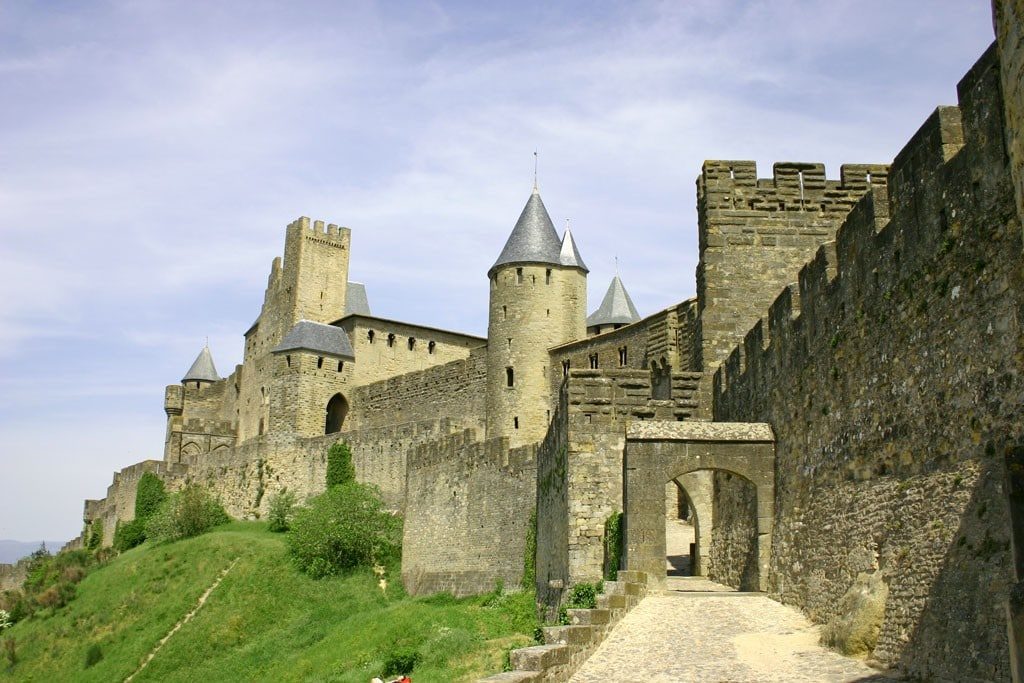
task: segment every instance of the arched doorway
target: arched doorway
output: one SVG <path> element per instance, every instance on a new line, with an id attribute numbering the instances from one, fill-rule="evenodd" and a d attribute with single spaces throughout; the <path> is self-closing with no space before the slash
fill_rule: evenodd
<path id="1" fill-rule="evenodd" d="M 330 434 L 340 432 L 348 412 L 348 402 L 341 393 L 336 393 L 329 401 L 326 408 L 325 430 L 325 434 Z"/>
<path id="2" fill-rule="evenodd" d="M 745 552 L 743 542 L 728 542 L 745 555 L 736 560 L 741 587 L 747 590 L 767 590 L 773 519 L 774 487 L 774 436 L 768 424 L 686 422 L 640 422 L 628 427 L 624 463 L 623 502 L 625 513 L 625 540 L 626 568 L 646 572 L 653 588 L 663 587 L 666 575 L 665 494 L 666 483 L 699 471 L 710 470 L 715 474 L 713 496 L 742 499 L 744 514 L 751 519 L 736 525 L 736 535 L 750 537 Z"/>
<path id="3" fill-rule="evenodd" d="M 666 567 L 668 576 L 706 576 L 708 568 L 707 552 L 711 546 L 711 532 L 713 475 L 711 471 L 702 470 L 685 474 L 671 480 L 666 486 Z"/>

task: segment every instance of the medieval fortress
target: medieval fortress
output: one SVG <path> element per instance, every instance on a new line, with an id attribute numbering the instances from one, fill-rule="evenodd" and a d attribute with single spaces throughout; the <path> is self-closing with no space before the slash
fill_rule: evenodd
<path id="1" fill-rule="evenodd" d="M 1008 680 L 1012 658 L 1006 623 L 1020 624 L 1024 559 L 1024 300 L 1021 221 L 1024 216 L 1024 45 L 1021 2 L 996 2 L 996 42 L 958 84 L 958 105 L 938 107 L 891 164 L 845 164 L 833 180 L 818 163 L 776 163 L 765 178 L 751 161 L 706 161 L 697 180 L 699 255 L 696 297 L 641 317 L 617 276 L 599 305 L 588 307 L 586 249 L 568 230 L 558 235 L 536 187 L 488 273 L 489 321 L 487 338 L 373 316 L 364 286 L 348 280 L 352 231 L 302 217 L 286 227 L 284 255 L 271 264 L 263 307 L 244 337 L 244 361 L 221 377 L 207 348 L 165 395 L 167 429 L 162 459 L 138 463 L 116 473 L 104 499 L 85 501 L 86 524 L 102 520 L 109 544 L 116 524 L 132 518 L 136 481 L 145 470 L 159 474 L 172 488 L 196 481 L 216 491 L 232 515 L 251 519 L 266 513 L 269 496 L 286 488 L 302 497 L 323 490 L 328 446 L 342 439 L 351 446 L 359 480 L 377 485 L 389 505 L 404 514 L 403 581 L 412 593 L 475 593 L 521 581 L 529 524 L 536 523 L 538 600 L 555 607 L 572 584 L 602 577 L 605 521 L 618 510 L 626 514 L 625 568 L 664 578 L 666 505 L 684 501 L 697 527 L 694 567 L 721 582 L 768 593 L 823 623 L 842 617 L 853 592 L 871 593 L 886 603 L 874 659 L 920 677 L 954 680 Z"/>

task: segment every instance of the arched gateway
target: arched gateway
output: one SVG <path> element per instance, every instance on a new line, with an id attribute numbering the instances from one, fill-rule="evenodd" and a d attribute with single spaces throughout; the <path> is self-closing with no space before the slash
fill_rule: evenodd
<path id="1" fill-rule="evenodd" d="M 757 531 L 757 583 L 759 590 L 766 591 L 771 547 L 775 474 L 774 436 L 769 424 L 753 423 L 673 422 L 634 422 L 628 427 L 624 460 L 623 504 L 626 518 L 626 568 L 646 572 L 653 587 L 662 587 L 665 579 L 665 483 L 687 473 L 702 470 L 719 470 L 738 475 L 750 481 L 756 489 Z"/>

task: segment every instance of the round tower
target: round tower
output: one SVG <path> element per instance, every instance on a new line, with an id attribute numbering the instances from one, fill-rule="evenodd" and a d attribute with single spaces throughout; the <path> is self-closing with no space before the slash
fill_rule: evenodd
<path id="1" fill-rule="evenodd" d="M 585 337 L 587 270 L 568 228 L 560 241 L 536 186 L 500 255 L 489 271 L 490 297 L 487 357 L 487 438 L 507 436 L 512 447 L 541 441 L 546 433 L 554 403 L 550 390 L 549 348 Z"/>

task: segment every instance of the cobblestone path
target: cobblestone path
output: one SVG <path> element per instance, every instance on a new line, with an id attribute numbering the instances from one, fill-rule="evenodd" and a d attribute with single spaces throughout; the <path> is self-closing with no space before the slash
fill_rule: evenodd
<path id="1" fill-rule="evenodd" d="M 760 594 L 739 593 L 698 577 L 692 579 L 668 577 L 670 591 L 649 595 L 620 622 L 606 640 L 573 677 L 570 683 L 651 683 L 706 682 L 710 683 L 771 682 L 844 683 L 890 680 L 858 661 L 840 655 L 818 645 L 819 632 L 797 610 L 780 604 Z M 698 592 L 716 588 L 724 591 L 717 593 Z"/>

